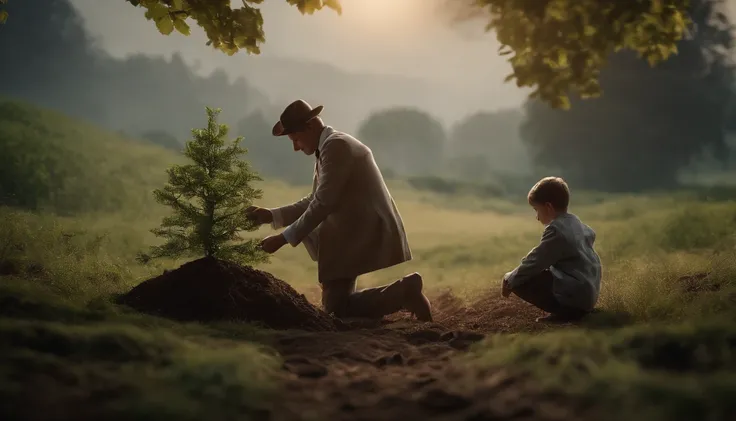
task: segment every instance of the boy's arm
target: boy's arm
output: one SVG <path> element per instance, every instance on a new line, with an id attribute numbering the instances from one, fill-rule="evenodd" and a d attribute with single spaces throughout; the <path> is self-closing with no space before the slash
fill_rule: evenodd
<path id="1" fill-rule="evenodd" d="M 525 256 L 518 267 L 504 276 L 504 279 L 510 289 L 514 289 L 536 275 L 540 274 L 565 256 L 565 242 L 563 237 L 559 234 L 554 226 L 550 224 L 544 230 L 540 243 Z"/>

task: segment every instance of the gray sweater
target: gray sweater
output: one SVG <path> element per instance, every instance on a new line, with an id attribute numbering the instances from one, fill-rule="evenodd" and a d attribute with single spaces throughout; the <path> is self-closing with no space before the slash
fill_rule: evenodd
<path id="1" fill-rule="evenodd" d="M 506 275 L 507 282 L 512 289 L 522 284 L 547 269 L 552 273 L 554 280 L 553 290 L 556 298 L 561 304 L 574 308 L 589 311 L 593 309 L 599 297 L 601 277 L 601 261 L 593 247 L 596 236 L 594 231 L 573 214 L 563 213 L 545 227 L 540 244 L 530 251 L 522 260 L 519 266 Z"/>

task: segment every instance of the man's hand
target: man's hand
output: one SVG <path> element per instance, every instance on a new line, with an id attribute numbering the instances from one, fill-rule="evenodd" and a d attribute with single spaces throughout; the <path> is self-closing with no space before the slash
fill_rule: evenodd
<path id="1" fill-rule="evenodd" d="M 264 224 L 273 223 L 273 216 L 270 210 L 256 206 L 250 206 L 245 210 L 246 216 L 249 220 L 254 221 L 260 225 Z"/>
<path id="2" fill-rule="evenodd" d="M 509 285 L 506 276 L 504 276 L 502 282 L 502 296 L 506 298 L 507 298 L 511 295 L 512 290 Z"/>
<path id="3" fill-rule="evenodd" d="M 284 246 L 287 242 L 285 238 L 282 234 L 278 234 L 267 237 L 261 241 L 261 248 L 266 252 L 270 254 L 274 253 Z"/>

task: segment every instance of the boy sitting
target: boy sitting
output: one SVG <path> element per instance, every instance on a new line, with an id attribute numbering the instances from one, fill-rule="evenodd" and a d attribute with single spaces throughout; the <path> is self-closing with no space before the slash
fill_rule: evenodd
<path id="1" fill-rule="evenodd" d="M 556 177 L 546 177 L 539 181 L 530 191 L 528 195 L 529 204 L 535 209 L 537 218 L 545 227 L 540 244 L 530 251 L 522 260 L 519 266 L 504 276 L 502 294 L 507 298 L 512 292 L 522 299 L 551 314 L 536 321 L 566 322 L 579 319 L 593 310 L 599 296 L 601 275 L 601 262 L 593 247 L 596 235 L 590 227 L 581 222 L 578 217 L 568 212 L 569 196 L 569 187 L 563 179 Z"/>

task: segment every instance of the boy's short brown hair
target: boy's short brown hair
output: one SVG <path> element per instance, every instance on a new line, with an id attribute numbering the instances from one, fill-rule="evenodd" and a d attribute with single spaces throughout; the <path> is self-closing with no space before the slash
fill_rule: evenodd
<path id="1" fill-rule="evenodd" d="M 528 200 L 530 204 L 534 204 L 541 205 L 545 203 L 550 203 L 556 211 L 567 212 L 569 204 L 570 192 L 567 183 L 561 177 L 545 177 L 536 183 L 531 189 L 528 194 Z"/>

